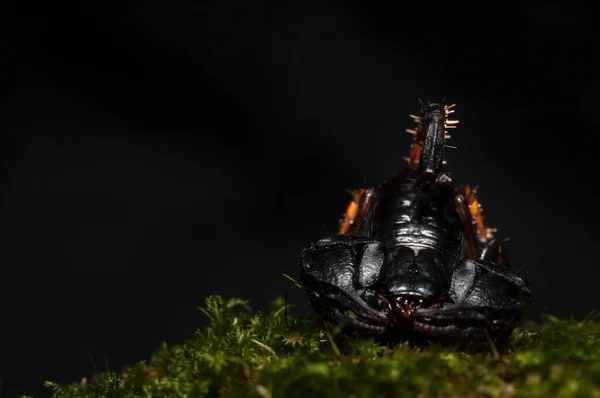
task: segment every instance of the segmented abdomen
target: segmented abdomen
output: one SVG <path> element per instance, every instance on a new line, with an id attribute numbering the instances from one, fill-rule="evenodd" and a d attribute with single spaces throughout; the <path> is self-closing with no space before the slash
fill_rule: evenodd
<path id="1" fill-rule="evenodd" d="M 429 248 L 438 251 L 447 258 L 454 258 L 458 255 L 457 251 L 460 246 L 461 233 L 460 225 L 452 213 L 453 191 L 449 186 L 434 184 L 433 189 L 425 192 L 418 188 L 415 180 L 399 175 L 398 177 L 383 184 L 377 192 L 377 204 L 371 222 L 371 232 L 373 237 L 385 243 L 389 251 L 398 246 L 405 246 L 417 249 Z"/>

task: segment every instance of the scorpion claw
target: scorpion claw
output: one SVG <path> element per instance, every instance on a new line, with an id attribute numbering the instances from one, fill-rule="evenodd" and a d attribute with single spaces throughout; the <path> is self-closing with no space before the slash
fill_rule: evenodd
<path id="1" fill-rule="evenodd" d="M 494 340 L 501 338 L 512 330 L 520 318 L 520 308 L 500 308 L 469 306 L 457 304 L 450 304 L 439 308 L 423 308 L 413 312 L 414 326 L 416 330 L 428 335 L 443 338 L 457 338 L 479 340 L 486 340 L 486 331 Z"/>
<path id="2" fill-rule="evenodd" d="M 456 304 L 451 304 L 446 306 L 438 308 L 423 308 L 419 309 L 412 314 L 416 318 L 427 318 L 439 320 L 439 321 L 450 320 L 457 322 L 484 322 L 495 317 L 510 318 L 511 316 L 517 309 L 505 309 L 485 307 L 477 307 L 463 306 Z"/>
<path id="3" fill-rule="evenodd" d="M 446 325 L 436 325 L 415 321 L 414 326 L 415 330 L 430 336 L 441 338 L 449 338 L 459 340 L 470 339 L 477 340 L 481 340 L 486 336 L 482 329 L 474 327 L 460 327 L 452 324 Z"/>
<path id="4" fill-rule="evenodd" d="M 378 324 L 388 324 L 388 319 L 387 315 L 373 308 L 357 294 L 338 294 L 331 298 L 332 302 L 336 302 L 344 308 L 352 312 L 358 317 L 367 321 Z"/>
<path id="5" fill-rule="evenodd" d="M 465 259 L 456 270 L 452 278 L 450 293 L 454 303 L 444 303 L 438 307 L 421 308 L 413 312 L 414 328 L 418 331 L 431 336 L 456 338 L 461 336 L 472 341 L 486 341 L 488 337 L 496 341 L 501 341 L 506 339 L 520 320 L 525 309 L 532 299 L 531 291 L 527 282 L 512 272 L 507 267 L 482 260 L 473 260 Z"/>
<path id="6" fill-rule="evenodd" d="M 342 328 L 349 329 L 360 332 L 361 334 L 378 335 L 383 334 L 386 330 L 385 326 L 370 324 L 351 316 L 342 313 L 339 309 L 332 307 L 328 307 L 323 310 L 323 316 L 336 323 L 342 326 Z"/>
<path id="7" fill-rule="evenodd" d="M 329 290 L 338 290 L 338 291 L 319 296 L 312 293 L 311 298 L 321 317 L 326 320 L 334 324 L 340 325 L 345 330 L 356 331 L 362 334 L 377 335 L 384 333 L 389 322 L 387 315 L 373 308 L 356 292 L 342 291 L 329 285 Z"/>
<path id="8" fill-rule="evenodd" d="M 372 289 L 377 279 L 384 258 L 380 243 L 356 236 L 344 235 L 317 241 L 301 254 L 301 279 L 315 308 L 322 318 L 333 323 L 341 324 L 346 329 L 371 334 L 380 334 L 384 332 L 388 323 L 388 316 L 368 303 L 369 299 L 375 295 Z"/>

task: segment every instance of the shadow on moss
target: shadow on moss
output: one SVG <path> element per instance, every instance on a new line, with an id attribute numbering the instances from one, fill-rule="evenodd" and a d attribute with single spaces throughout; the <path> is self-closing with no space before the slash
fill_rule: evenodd
<path id="1" fill-rule="evenodd" d="M 314 317 L 285 317 L 286 307 L 283 299 L 276 299 L 269 314 L 254 313 L 246 300 L 208 297 L 201 310 L 210 318 L 210 327 L 197 333 L 182 345 L 161 345 L 148 362 L 139 363 L 119 373 L 108 371 L 94 375 L 91 380 L 68 385 L 47 382 L 46 386 L 53 390 L 55 398 L 111 397 L 126 398 L 151 397 L 302 397 L 309 396 L 332 397 L 346 396 L 361 397 L 509 397 L 513 396 L 542 397 L 600 396 L 600 324 L 590 317 L 582 321 L 563 320 L 550 317 L 544 325 L 527 324 L 515 330 L 505 351 L 497 355 L 490 353 L 467 354 L 455 348 L 433 345 L 419 349 L 406 343 L 397 344 L 393 349 L 379 345 L 373 340 L 350 337 L 340 346 L 329 332 L 317 329 Z"/>

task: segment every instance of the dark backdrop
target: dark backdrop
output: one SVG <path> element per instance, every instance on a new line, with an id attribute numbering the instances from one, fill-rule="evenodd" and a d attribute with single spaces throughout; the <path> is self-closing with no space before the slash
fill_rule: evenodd
<path id="1" fill-rule="evenodd" d="M 298 276 L 297 254 L 309 241 L 333 232 L 349 198 L 346 189 L 375 184 L 399 171 L 410 142 L 408 113 L 418 112 L 417 96 L 456 102 L 460 125 L 451 142 L 460 148 L 448 154 L 449 168 L 456 183 L 481 184 L 480 195 L 490 224 L 512 240 L 506 246 L 512 262 L 532 281 L 538 299 L 534 311 L 581 318 L 598 306 L 598 172 L 598 46 L 591 32 L 591 13 L 570 3 L 523 3 L 479 10 L 406 3 L 403 9 L 310 1 L 273 8 L 255 3 L 217 2 L 93 1 L 80 5 L 52 2 L 42 7 L 26 2 L 2 11 L 0 118 L 3 158 L 0 257 L 0 370 L 6 398 L 28 393 L 43 397 L 42 380 L 72 381 L 91 374 L 92 362 L 117 368 L 145 358 L 160 341 L 179 342 L 206 321 L 196 308 L 208 294 L 245 297 L 261 309 L 290 285 L 280 272 Z M 303 307 L 306 298 L 298 291 L 289 298 Z"/>

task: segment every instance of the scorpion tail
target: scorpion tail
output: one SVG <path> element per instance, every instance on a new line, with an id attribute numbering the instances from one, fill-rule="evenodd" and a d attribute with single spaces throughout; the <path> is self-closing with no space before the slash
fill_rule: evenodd
<path id="1" fill-rule="evenodd" d="M 410 169 L 417 171 L 418 174 L 436 176 L 440 175 L 442 167 L 446 163 L 444 159 L 444 151 L 446 147 L 451 148 L 456 148 L 445 144 L 445 140 L 449 139 L 448 129 L 455 128 L 459 121 L 457 120 L 449 120 L 448 116 L 453 113 L 455 104 L 447 106 L 424 101 L 419 99 L 421 107 L 421 116 L 409 115 L 416 123 L 416 128 L 405 130 L 410 134 L 414 136 L 414 140 L 410 150 L 409 157 L 405 158 Z"/>

